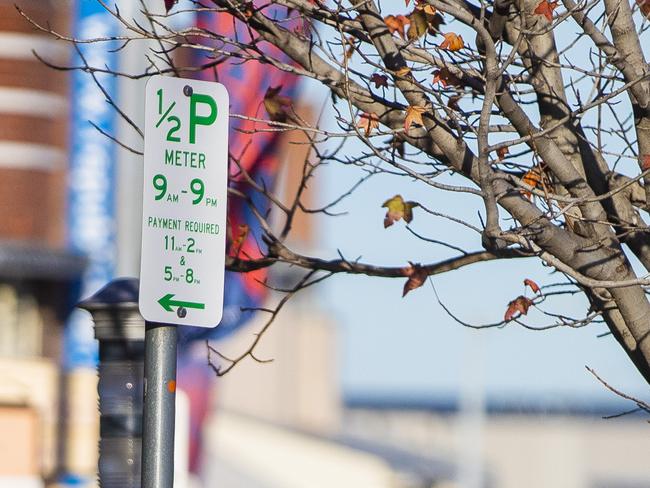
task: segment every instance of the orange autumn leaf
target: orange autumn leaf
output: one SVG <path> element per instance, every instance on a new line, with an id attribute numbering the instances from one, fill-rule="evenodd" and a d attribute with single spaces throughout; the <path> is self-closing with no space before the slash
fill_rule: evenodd
<path id="1" fill-rule="evenodd" d="M 419 124 L 420 126 L 424 126 L 422 114 L 426 111 L 426 107 L 416 106 L 408 106 L 406 111 L 406 115 L 404 123 L 404 127 L 407 132 L 413 123 Z"/>
<path id="2" fill-rule="evenodd" d="M 541 182 L 541 176 L 537 168 L 530 169 L 523 177 L 521 181 L 532 187 L 537 187 Z"/>
<path id="3" fill-rule="evenodd" d="M 358 122 L 357 123 L 357 127 L 364 130 L 364 134 L 367 138 L 371 134 L 373 129 L 377 128 L 379 124 L 379 120 L 378 116 L 374 113 L 362 113 Z"/>
<path id="4" fill-rule="evenodd" d="M 440 46 L 441 49 L 445 49 L 451 51 L 458 51 L 464 47 L 464 42 L 462 36 L 456 34 L 456 33 L 451 32 L 443 35 L 444 39 Z"/>
<path id="5" fill-rule="evenodd" d="M 384 221 L 384 228 L 391 226 L 395 222 L 402 219 L 407 223 L 411 222 L 413 218 L 412 210 L 420 204 L 413 201 L 404 201 L 401 195 L 399 194 L 385 201 L 382 205 L 383 208 L 387 208 L 387 212 Z"/>
<path id="6" fill-rule="evenodd" d="M 396 71 L 395 72 L 396 75 L 400 77 L 404 77 L 408 76 L 411 72 L 411 70 L 408 66 L 404 66 Z"/>
<path id="7" fill-rule="evenodd" d="M 641 167 L 643 171 L 650 169 L 650 154 L 648 154 L 643 156 Z"/>
<path id="8" fill-rule="evenodd" d="M 370 81 L 375 84 L 375 88 L 383 87 L 387 87 L 388 85 L 387 81 L 388 81 L 387 77 L 384 75 L 376 73 L 375 73 L 371 76 Z"/>
<path id="9" fill-rule="evenodd" d="M 447 87 L 449 85 L 453 85 L 455 86 L 460 85 L 460 80 L 457 76 L 450 72 L 448 68 L 443 68 L 439 70 L 435 70 L 433 74 L 434 76 L 432 82 L 434 83 L 439 82 L 443 87 Z"/>
<path id="10" fill-rule="evenodd" d="M 636 0 L 636 2 L 639 7 L 639 9 L 644 16 L 648 17 L 650 14 L 650 0 Z"/>
<path id="11" fill-rule="evenodd" d="M 527 279 L 524 280 L 524 285 L 530 287 L 534 294 L 535 293 L 540 293 L 540 288 L 535 281 L 532 280 L 527 278 Z"/>
<path id="12" fill-rule="evenodd" d="M 278 93 L 282 90 L 282 85 L 278 85 L 277 87 L 269 87 L 266 92 L 263 100 L 264 106 L 271 120 L 278 122 L 285 122 L 289 115 L 289 110 L 292 106 L 292 102 L 290 98 L 282 96 Z"/>
<path id="13" fill-rule="evenodd" d="M 497 155 L 498 161 L 502 161 L 505 157 L 505 155 L 509 153 L 509 150 L 507 146 L 503 147 L 501 147 L 497 149 Z"/>
<path id="14" fill-rule="evenodd" d="M 504 316 L 504 321 L 509 321 L 513 319 L 518 313 L 521 315 L 526 315 L 530 306 L 531 306 L 533 301 L 524 296 L 520 296 L 510 302 L 509 303 L 507 309 Z"/>
<path id="15" fill-rule="evenodd" d="M 407 16 L 401 15 L 389 15 L 383 19 L 388 28 L 390 33 L 393 34 L 396 32 L 404 39 L 406 39 L 405 28 L 410 22 Z"/>
<path id="16" fill-rule="evenodd" d="M 536 166 L 530 170 L 526 172 L 522 178 L 522 182 L 534 188 L 542 187 L 544 182 L 544 177 L 543 170 L 538 166 Z M 531 192 L 526 190 L 522 190 L 522 192 L 529 200 L 532 196 Z"/>
<path id="17" fill-rule="evenodd" d="M 416 3 L 415 8 L 424 12 L 429 15 L 433 16 L 436 12 L 436 8 L 429 4 L 428 4 L 426 0 L 416 0 Z"/>
<path id="18" fill-rule="evenodd" d="M 425 282 L 428 276 L 427 270 L 418 264 L 410 263 L 410 267 L 406 269 L 404 273 L 408 278 L 407 282 L 404 284 L 402 298 L 411 291 L 422 286 Z"/>
<path id="19" fill-rule="evenodd" d="M 553 11 L 557 8 L 558 4 L 558 0 L 550 2 L 547 0 L 542 0 L 537 6 L 534 11 L 535 14 L 542 15 L 550 22 L 553 20 Z"/>

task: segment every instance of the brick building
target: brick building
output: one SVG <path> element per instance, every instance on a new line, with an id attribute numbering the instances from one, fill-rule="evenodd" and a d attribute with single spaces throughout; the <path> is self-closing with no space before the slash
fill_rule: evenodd
<path id="1" fill-rule="evenodd" d="M 65 251 L 66 171 L 69 140 L 68 129 L 69 82 L 67 73 L 50 69 L 34 57 L 32 50 L 53 63 L 64 64 L 69 61 L 69 46 L 35 29 L 16 9 L 14 0 L 0 0 L 0 377 L 0 453 L 0 486 L 23 487 L 42 486 L 43 480 L 54 477 L 58 462 L 59 424 L 59 368 L 62 326 L 70 299 L 70 286 L 78 277 L 83 267 L 83 260 Z M 54 29 L 66 32 L 70 21 L 71 2 L 58 0 L 29 0 L 18 3 L 25 13 L 37 23 L 49 24 Z"/>

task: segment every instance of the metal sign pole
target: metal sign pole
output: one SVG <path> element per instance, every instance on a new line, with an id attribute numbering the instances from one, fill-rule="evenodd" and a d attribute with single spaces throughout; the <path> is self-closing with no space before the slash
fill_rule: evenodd
<path id="1" fill-rule="evenodd" d="M 145 382 L 142 455 L 142 488 L 173 488 L 174 466 L 174 444 L 177 350 L 177 328 L 173 325 L 147 322 L 145 332 L 145 364 L 144 368 Z"/>

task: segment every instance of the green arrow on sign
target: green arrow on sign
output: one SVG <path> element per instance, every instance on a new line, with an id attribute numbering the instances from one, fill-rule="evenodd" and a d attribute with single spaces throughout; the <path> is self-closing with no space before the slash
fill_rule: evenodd
<path id="1" fill-rule="evenodd" d="M 192 302 L 177 300 L 172 300 L 175 295 L 170 293 L 158 300 L 158 302 L 165 310 L 170 312 L 173 311 L 173 307 L 179 307 L 201 309 L 205 309 L 205 304 L 201 303 Z"/>

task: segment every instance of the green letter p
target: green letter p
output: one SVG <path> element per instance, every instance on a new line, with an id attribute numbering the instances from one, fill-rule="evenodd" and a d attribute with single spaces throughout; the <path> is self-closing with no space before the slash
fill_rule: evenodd
<path id="1" fill-rule="evenodd" d="M 196 125 L 203 125 L 207 126 L 212 124 L 216 120 L 217 114 L 217 107 L 213 98 L 207 95 L 193 93 L 190 98 L 190 107 L 189 142 L 194 145 L 196 137 Z M 197 115 L 197 105 L 202 103 L 206 104 L 210 107 L 210 111 L 208 115 L 202 116 Z"/>

